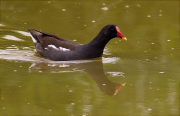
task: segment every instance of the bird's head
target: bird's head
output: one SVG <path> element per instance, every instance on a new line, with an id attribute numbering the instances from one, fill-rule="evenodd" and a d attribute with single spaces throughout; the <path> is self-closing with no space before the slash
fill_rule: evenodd
<path id="1" fill-rule="evenodd" d="M 112 38 L 118 37 L 124 40 L 127 40 L 125 36 L 121 33 L 119 28 L 118 27 L 118 26 L 110 24 L 111 25 L 107 25 L 102 29 L 104 33 L 104 35 L 109 37 Z"/>

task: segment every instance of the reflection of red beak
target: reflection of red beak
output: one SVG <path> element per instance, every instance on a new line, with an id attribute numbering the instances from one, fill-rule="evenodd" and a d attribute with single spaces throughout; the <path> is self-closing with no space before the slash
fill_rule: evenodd
<path id="1" fill-rule="evenodd" d="M 118 37 L 124 40 L 127 40 L 125 36 L 121 33 L 118 27 L 116 26 L 117 33 L 117 37 Z"/>
<path id="2" fill-rule="evenodd" d="M 116 88 L 114 95 L 116 95 L 117 94 L 119 89 L 124 86 L 125 86 L 126 83 L 120 83 L 122 84 L 117 84 L 115 88 Z"/>

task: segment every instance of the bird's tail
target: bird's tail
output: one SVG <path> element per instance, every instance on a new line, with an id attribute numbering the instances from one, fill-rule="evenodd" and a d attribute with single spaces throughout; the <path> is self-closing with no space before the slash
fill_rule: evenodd
<path id="1" fill-rule="evenodd" d="M 34 43 L 34 44 L 39 43 L 38 37 L 36 36 L 36 32 L 32 31 L 35 29 L 28 29 L 28 30 L 30 33 L 32 39 Z"/>

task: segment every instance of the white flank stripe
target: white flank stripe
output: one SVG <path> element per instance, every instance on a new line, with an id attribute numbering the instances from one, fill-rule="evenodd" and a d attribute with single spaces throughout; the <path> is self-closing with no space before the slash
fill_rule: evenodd
<path id="1" fill-rule="evenodd" d="M 60 50 L 65 51 L 70 51 L 70 49 L 62 48 L 64 47 L 59 47 Z"/>
<path id="2" fill-rule="evenodd" d="M 48 45 L 48 47 L 53 47 L 51 48 L 57 49 L 57 47 L 53 45 Z"/>
<path id="3" fill-rule="evenodd" d="M 48 47 L 51 47 L 58 50 L 65 51 L 70 51 L 70 49 L 68 49 L 61 47 L 58 48 L 54 45 L 48 45 Z M 49 48 L 44 48 L 47 49 Z"/>
<path id="4" fill-rule="evenodd" d="M 31 37 L 34 43 L 37 43 L 37 40 L 30 34 Z"/>

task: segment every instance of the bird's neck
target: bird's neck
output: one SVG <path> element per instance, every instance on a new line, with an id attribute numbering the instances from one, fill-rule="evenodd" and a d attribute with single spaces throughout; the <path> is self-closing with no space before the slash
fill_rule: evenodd
<path id="1" fill-rule="evenodd" d="M 113 38 L 108 37 L 104 35 L 100 32 L 89 44 L 95 47 L 101 48 L 104 49 L 105 45 Z"/>

